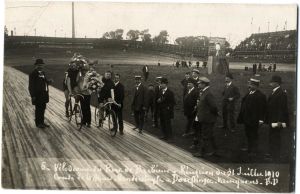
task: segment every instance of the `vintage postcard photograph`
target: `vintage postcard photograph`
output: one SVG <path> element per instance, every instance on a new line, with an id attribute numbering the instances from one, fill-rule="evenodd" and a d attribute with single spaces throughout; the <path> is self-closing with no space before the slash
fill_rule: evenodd
<path id="1" fill-rule="evenodd" d="M 6 0 L 4 4 L 4 27 L 3 82 L 1 184 L 2 189 L 128 191 L 149 191 L 287 193 L 295 192 L 297 87 L 298 19 L 298 4 L 251 4 L 180 2 L 45 1 Z"/>

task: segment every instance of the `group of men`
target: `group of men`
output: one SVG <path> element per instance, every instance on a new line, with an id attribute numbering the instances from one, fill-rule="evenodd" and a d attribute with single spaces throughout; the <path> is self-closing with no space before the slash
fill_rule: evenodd
<path id="1" fill-rule="evenodd" d="M 223 124 L 222 126 L 225 136 L 236 131 L 236 123 L 243 124 L 248 142 L 241 146 L 241 150 L 247 151 L 251 157 L 257 155 L 258 137 L 258 129 L 264 123 L 268 125 L 270 129 L 269 134 L 269 153 L 267 156 L 274 160 L 279 160 L 280 152 L 281 130 L 287 127 L 289 123 L 287 100 L 287 96 L 286 91 L 281 88 L 282 81 L 280 76 L 274 75 L 270 81 L 269 85 L 273 89 L 268 98 L 259 90 L 260 80 L 252 78 L 248 81 L 248 91 L 241 101 L 241 106 L 237 121 L 235 117 L 236 107 L 240 94 L 238 87 L 233 82 L 233 76 L 229 72 L 225 77 L 225 85 L 222 94 L 222 110 Z M 194 144 L 190 147 L 198 149 L 194 156 L 199 157 L 206 155 L 212 155 L 216 150 L 215 140 L 212 133 L 218 116 L 218 110 L 214 96 L 209 89 L 210 81 L 208 78 L 200 76 L 200 72 L 196 69 L 191 72 L 186 73 L 185 78 L 181 83 L 183 86 L 183 107 L 187 122 L 185 131 L 182 137 L 190 136 L 194 136 Z"/>
<path id="2" fill-rule="evenodd" d="M 241 107 L 237 122 L 244 125 L 247 138 L 247 147 L 241 147 L 242 150 L 247 150 L 251 156 L 257 153 L 258 128 L 264 123 L 268 124 L 270 128 L 270 154 L 275 160 L 279 158 L 280 142 L 281 130 L 289 126 L 287 99 L 287 94 L 281 87 L 282 80 L 280 76 L 273 75 L 269 85 L 274 89 L 267 99 L 265 95 L 259 90 L 260 80 L 251 78 L 248 83 L 248 91 L 241 101 Z M 194 138 L 194 144 L 193 146 L 197 148 L 194 156 L 201 157 L 204 155 L 213 155 L 217 149 L 214 138 L 213 130 L 219 114 L 217 104 L 213 94 L 210 89 L 210 81 L 207 77 L 201 76 L 199 70 L 195 69 L 190 73 L 186 73 L 185 78 L 181 83 L 183 86 L 183 112 L 187 119 L 184 137 L 192 135 Z M 135 79 L 135 84 L 131 107 L 134 115 L 135 123 L 134 131 L 137 128 L 139 133 L 143 133 L 145 116 L 149 109 L 152 109 L 153 126 L 158 128 L 158 119 L 160 122 L 160 127 L 162 134 L 161 139 L 172 141 L 173 137 L 171 121 L 174 117 L 174 106 L 176 105 L 174 94 L 168 87 L 168 79 L 164 77 L 156 77 L 156 85 L 149 84 L 148 89 L 142 82 L 142 77 L 136 74 Z M 35 63 L 35 69 L 29 76 L 29 90 L 33 105 L 35 105 L 35 122 L 37 127 L 41 128 L 50 127 L 44 121 L 44 116 L 46 105 L 49 101 L 49 91 L 48 86 L 53 80 L 47 79 L 43 69 L 44 63 L 42 59 L 37 59 Z M 225 77 L 225 84 L 223 92 L 222 107 L 223 127 L 225 136 L 236 130 L 236 119 L 235 117 L 236 105 L 240 97 L 240 92 L 233 82 L 233 76 L 229 72 Z M 107 71 L 102 81 L 104 85 L 97 95 L 100 104 L 112 97 L 122 107 L 114 106 L 113 107 L 118 119 L 120 135 L 123 135 L 123 116 L 124 86 L 120 81 L 120 74 L 115 74 L 113 80 L 111 72 Z M 70 67 L 66 75 L 64 90 L 66 95 L 66 116 L 68 116 L 68 105 L 67 96 L 73 93 L 76 86 L 76 78 L 80 72 Z M 86 125 L 90 128 L 90 118 L 86 118 Z M 83 115 L 91 115 L 86 113 Z"/>

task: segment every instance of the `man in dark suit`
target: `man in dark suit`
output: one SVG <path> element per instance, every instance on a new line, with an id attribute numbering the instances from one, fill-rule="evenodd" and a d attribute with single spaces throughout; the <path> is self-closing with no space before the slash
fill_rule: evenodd
<path id="1" fill-rule="evenodd" d="M 144 66 L 143 67 L 142 71 L 144 76 L 145 81 L 147 81 L 149 76 L 149 70 L 148 65 L 146 65 Z"/>
<path id="2" fill-rule="evenodd" d="M 135 122 L 136 124 L 135 128 L 132 130 L 139 129 L 139 133 L 142 133 L 143 128 L 144 124 L 144 120 L 145 112 L 147 109 L 146 105 L 147 105 L 147 99 L 146 93 L 147 95 L 147 90 L 141 82 L 141 76 L 135 76 L 135 80 L 136 84 L 135 86 L 134 97 L 132 103 L 132 109 L 134 113 Z"/>
<path id="3" fill-rule="evenodd" d="M 122 115 L 123 110 L 124 92 L 124 87 L 122 83 L 120 83 L 120 76 L 119 74 L 115 74 L 114 81 L 115 86 L 114 89 L 114 98 L 117 104 L 121 105 L 119 106 L 113 105 L 112 108 L 115 112 L 118 119 L 118 122 L 120 135 L 121 135 L 125 134 L 123 132 L 124 127 L 123 122 L 123 113 Z"/>
<path id="4" fill-rule="evenodd" d="M 199 80 L 199 85 L 198 83 L 200 90 L 199 97 L 197 103 L 197 112 L 196 119 L 194 119 L 200 123 L 201 123 L 201 134 L 199 134 L 199 148 L 198 152 L 194 153 L 193 156 L 198 157 L 202 157 L 203 155 L 203 151 L 206 156 L 210 156 L 214 154 L 216 149 L 216 147 L 213 135 L 213 128 L 218 116 L 218 111 L 216 103 L 214 97 L 210 91 L 209 87 L 210 81 L 208 78 L 204 77 L 200 77 Z"/>
<path id="5" fill-rule="evenodd" d="M 222 92 L 223 97 L 222 104 L 223 128 L 226 136 L 229 130 L 232 132 L 234 132 L 235 126 L 235 106 L 237 101 L 240 97 L 240 93 L 238 88 L 232 83 L 233 79 L 232 73 L 231 75 L 230 73 L 225 76 L 225 87 L 223 93 Z"/>
<path id="6" fill-rule="evenodd" d="M 253 64 L 253 74 L 254 76 L 257 72 L 257 64 L 255 64 L 257 63 Z"/>
<path id="7" fill-rule="evenodd" d="M 157 100 L 158 100 L 161 89 L 161 78 L 163 77 L 159 76 L 157 77 L 156 78 L 156 82 L 157 84 L 154 89 L 154 102 L 155 100 L 154 105 L 154 122 L 153 127 L 154 127 L 158 128 L 158 124 L 159 110 Z"/>
<path id="8" fill-rule="evenodd" d="M 187 120 L 186 129 L 183 135 L 182 136 L 184 137 L 192 134 L 190 133 L 193 123 L 194 118 L 195 120 L 196 113 L 195 108 L 197 103 L 197 99 L 199 94 L 199 92 L 195 86 L 195 84 L 196 84 L 194 80 L 190 78 L 187 82 L 187 86 L 188 90 L 185 96 L 184 97 L 184 103 L 183 101 L 184 107 L 184 115 L 186 116 Z"/>
<path id="9" fill-rule="evenodd" d="M 258 135 L 258 131 L 259 125 L 263 124 L 264 119 L 265 121 L 266 103 L 266 97 L 262 92 L 258 90 L 260 80 L 255 79 L 251 78 L 248 85 L 249 91 L 242 99 L 240 112 L 238 118 L 238 123 L 243 124 L 244 124 L 245 128 L 245 130 L 248 142 L 248 149 L 242 148 L 242 150 L 248 150 L 248 152 L 251 156 L 255 156 L 257 151 Z"/>
<path id="10" fill-rule="evenodd" d="M 186 95 L 188 89 L 187 88 L 187 84 L 188 80 L 190 77 L 190 72 L 186 72 L 185 74 L 185 78 L 181 81 L 181 85 L 183 86 L 183 98 L 184 100 L 184 96 Z"/>
<path id="11" fill-rule="evenodd" d="M 163 135 L 160 139 L 169 140 L 173 138 L 173 136 L 171 123 L 171 119 L 175 118 L 174 117 L 174 112 L 175 100 L 174 93 L 167 87 L 168 81 L 166 78 L 162 78 L 161 81 L 161 89 L 159 97 L 157 101 L 159 109 L 160 121 L 161 126 L 161 130 Z"/>
<path id="12" fill-rule="evenodd" d="M 35 123 L 37 127 L 42 129 L 46 127 L 50 126 L 44 122 L 44 117 L 46 106 L 46 105 L 49 101 L 49 90 L 48 85 L 53 82 L 52 81 L 47 79 L 44 70 L 43 72 L 44 63 L 42 59 L 37 59 L 35 63 L 35 68 L 31 74 L 30 72 L 29 79 L 29 92 L 32 100 L 32 104 L 35 105 Z"/>
<path id="13" fill-rule="evenodd" d="M 266 123 L 270 126 L 269 137 L 269 151 L 274 161 L 279 161 L 280 159 L 281 141 L 281 131 L 288 126 L 289 126 L 289 122 L 287 96 L 286 91 L 284 91 L 281 87 L 281 85 L 282 81 L 280 76 L 274 75 L 271 80 L 269 85 L 273 88 L 272 92 L 268 98 L 267 104 Z"/>

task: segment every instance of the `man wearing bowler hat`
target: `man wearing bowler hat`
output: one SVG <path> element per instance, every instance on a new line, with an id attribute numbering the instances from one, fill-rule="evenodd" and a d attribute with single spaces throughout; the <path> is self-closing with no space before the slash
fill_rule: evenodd
<path id="1" fill-rule="evenodd" d="M 197 133 L 198 136 L 199 148 L 198 152 L 194 153 L 193 156 L 198 157 L 202 157 L 204 153 L 206 156 L 210 156 L 214 154 L 216 150 L 216 147 L 213 135 L 213 131 L 214 125 L 217 119 L 218 113 L 218 111 L 216 103 L 213 95 L 210 91 L 210 81 L 208 78 L 204 77 L 200 77 L 199 79 L 199 83 L 198 85 L 200 90 L 199 95 L 197 102 L 197 111 L 196 118 L 195 120 L 200 123 L 201 123 L 201 133 Z"/>
<path id="2" fill-rule="evenodd" d="M 289 124 L 288 107 L 286 90 L 285 92 L 281 87 L 282 80 L 280 76 L 276 75 L 273 75 L 269 85 L 272 87 L 272 92 L 269 96 L 268 98 L 267 105 L 266 122 L 269 126 L 270 127 L 269 136 L 269 151 L 273 160 L 277 163 L 280 159 L 281 138 L 281 131 L 286 128 Z"/>
<path id="3" fill-rule="evenodd" d="M 44 70 L 43 72 L 44 61 L 41 59 L 36 59 L 35 66 L 35 68 L 29 76 L 29 91 L 33 105 L 35 105 L 35 123 L 37 127 L 42 129 L 50 126 L 44 122 L 44 117 L 46 106 L 46 105 L 49 101 L 49 90 L 48 85 L 53 82 L 52 80 L 48 80 L 46 77 Z"/>
<path id="4" fill-rule="evenodd" d="M 200 71 L 197 69 L 193 69 L 192 71 L 192 75 L 191 73 L 192 77 L 196 83 L 199 81 Z"/>
<path id="5" fill-rule="evenodd" d="M 235 108 L 237 100 L 240 98 L 240 94 L 239 90 L 233 83 L 233 78 L 232 74 L 228 73 L 225 77 L 225 85 L 223 93 L 222 92 L 223 97 L 222 101 L 222 105 L 223 127 L 225 133 L 225 137 L 227 135 L 229 130 L 232 132 L 234 132 L 235 126 L 235 121 L 236 123 L 235 116 Z"/>
<path id="6" fill-rule="evenodd" d="M 135 122 L 136 125 L 135 126 L 133 129 L 133 130 L 138 129 L 140 134 L 142 132 L 144 124 L 145 111 L 147 110 L 147 90 L 144 86 L 141 81 L 142 77 L 138 75 L 135 76 L 135 80 L 136 84 L 135 85 L 134 96 L 131 107 L 134 114 Z"/>
<path id="7" fill-rule="evenodd" d="M 186 116 L 187 122 L 185 131 L 183 135 L 182 136 L 184 137 L 190 135 L 191 135 L 191 130 L 193 123 L 194 118 L 195 120 L 196 113 L 195 109 L 197 102 L 197 100 L 199 93 L 198 89 L 194 86 L 196 85 L 195 81 L 191 78 L 190 77 L 187 81 L 187 89 L 188 89 L 183 101 L 184 109 L 184 115 Z"/>
<path id="8" fill-rule="evenodd" d="M 257 152 L 258 136 L 258 129 L 265 119 L 266 105 L 266 96 L 257 88 L 259 88 L 260 80 L 255 79 L 251 78 L 248 82 L 248 87 L 249 91 L 242 99 L 240 112 L 238 118 L 238 123 L 243 124 L 244 124 L 245 130 L 246 135 L 248 144 L 248 148 L 243 148 L 240 150 L 246 151 L 247 149 L 250 156 L 255 156 Z"/>
<path id="9" fill-rule="evenodd" d="M 173 135 L 172 131 L 171 120 L 172 119 L 174 118 L 174 113 L 175 99 L 174 94 L 168 87 L 168 81 L 166 78 L 162 78 L 161 81 L 161 89 L 158 100 L 157 101 L 159 110 L 161 129 L 161 131 L 163 135 L 161 138 L 161 139 L 168 140 L 172 139 Z"/>

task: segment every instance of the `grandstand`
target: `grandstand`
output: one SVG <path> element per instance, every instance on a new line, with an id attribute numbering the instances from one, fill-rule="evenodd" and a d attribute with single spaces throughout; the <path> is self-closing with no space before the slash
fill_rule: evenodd
<path id="1" fill-rule="evenodd" d="M 297 30 L 290 30 L 288 31 L 284 31 L 265 33 L 259 33 L 253 34 L 249 37 L 242 41 L 234 50 L 233 55 L 233 59 L 244 61 L 254 61 L 252 62 L 261 61 L 266 61 L 266 60 L 274 62 L 295 62 L 297 55 Z"/>

